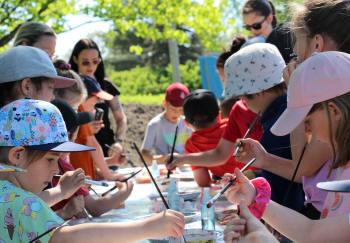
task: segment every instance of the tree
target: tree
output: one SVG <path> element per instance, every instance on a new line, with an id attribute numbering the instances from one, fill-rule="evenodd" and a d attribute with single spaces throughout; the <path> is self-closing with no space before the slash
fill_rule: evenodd
<path id="1" fill-rule="evenodd" d="M 137 66 L 161 66 L 166 67 L 169 63 L 168 43 L 165 41 L 154 41 L 136 36 L 134 32 L 129 31 L 123 34 L 117 31 L 110 31 L 112 32 L 98 34 L 108 50 L 105 60 L 106 65 L 114 70 L 125 70 L 133 68 Z M 189 60 L 196 61 L 203 51 L 203 48 L 198 37 L 195 33 L 188 31 L 190 43 L 185 45 L 179 45 L 180 64 L 184 64 Z M 130 51 L 130 47 L 135 46 L 136 45 L 140 46 L 143 50 L 141 55 L 136 55 Z"/>
<path id="2" fill-rule="evenodd" d="M 38 0 L 34 1 L 30 0 L 0 0 L 0 47 L 3 47 L 11 41 L 15 35 L 19 27 L 24 23 L 28 21 L 38 21 L 42 22 L 47 23 L 51 26 L 57 31 L 61 31 L 62 30 L 68 14 L 72 14 L 76 12 L 75 8 L 76 8 L 75 0 Z"/>
<path id="3" fill-rule="evenodd" d="M 92 6 L 88 6 L 83 10 L 87 14 L 114 21 L 115 28 L 122 33 L 129 31 L 134 32 L 136 36 L 154 41 L 159 40 L 167 40 L 171 39 L 175 40 L 180 44 L 190 44 L 190 39 L 186 32 L 178 26 L 184 27 L 196 33 L 205 47 L 211 49 L 217 49 L 218 45 L 218 38 L 225 28 L 222 22 L 222 10 L 226 5 L 226 0 L 215 1 L 213 0 L 203 0 L 199 1 L 193 0 L 125 0 L 121 1 L 111 0 L 101 0 L 93 2 Z M 131 47 L 131 49 L 140 54 L 142 50 L 141 48 L 135 48 Z"/>

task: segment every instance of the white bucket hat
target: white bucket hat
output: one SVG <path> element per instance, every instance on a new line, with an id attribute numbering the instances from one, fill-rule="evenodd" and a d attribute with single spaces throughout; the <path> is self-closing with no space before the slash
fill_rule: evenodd
<path id="1" fill-rule="evenodd" d="M 243 48 L 231 56 L 225 63 L 225 88 L 224 90 L 225 98 L 236 97 L 249 94 L 253 94 L 261 92 L 273 87 L 283 82 L 282 76 L 283 70 L 286 66 L 283 58 L 276 46 L 268 43 L 254 43 Z"/>

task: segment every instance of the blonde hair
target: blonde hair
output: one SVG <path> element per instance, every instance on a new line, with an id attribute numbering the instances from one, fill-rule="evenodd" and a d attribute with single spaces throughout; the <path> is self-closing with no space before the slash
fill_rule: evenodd
<path id="1" fill-rule="evenodd" d="M 22 25 L 18 30 L 16 34 L 14 42 L 14 46 L 23 45 L 33 46 L 42 36 L 56 36 L 56 35 L 53 29 L 47 25 L 43 23 L 35 22 L 27 22 Z"/>

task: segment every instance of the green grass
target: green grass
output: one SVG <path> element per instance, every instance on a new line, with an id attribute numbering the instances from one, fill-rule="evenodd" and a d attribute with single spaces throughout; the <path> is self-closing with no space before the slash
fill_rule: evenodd
<path id="1" fill-rule="evenodd" d="M 154 105 L 161 105 L 164 98 L 164 94 L 160 94 L 158 95 L 122 95 L 121 94 L 120 99 L 123 104 L 135 103 L 137 104 Z"/>

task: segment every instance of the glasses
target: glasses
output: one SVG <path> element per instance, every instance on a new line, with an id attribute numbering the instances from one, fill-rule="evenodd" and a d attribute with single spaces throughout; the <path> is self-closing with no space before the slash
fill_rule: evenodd
<path id="1" fill-rule="evenodd" d="M 256 30 L 260 30 L 262 27 L 263 22 L 267 19 L 266 18 L 265 16 L 264 19 L 262 21 L 255 23 L 251 25 L 244 25 L 244 29 L 245 28 L 249 31 L 252 29 Z"/>
<path id="2" fill-rule="evenodd" d="M 81 65 L 82 64 L 84 66 L 89 66 L 91 64 L 96 66 L 97 65 L 101 62 L 101 59 L 99 59 L 95 60 L 91 61 L 91 62 L 86 60 L 82 61 Z"/>

